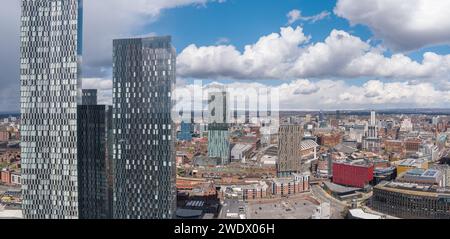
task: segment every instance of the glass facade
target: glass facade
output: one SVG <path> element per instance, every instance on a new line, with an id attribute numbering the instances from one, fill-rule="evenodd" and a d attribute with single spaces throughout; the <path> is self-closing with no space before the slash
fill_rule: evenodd
<path id="1" fill-rule="evenodd" d="M 21 112 L 22 116 L 21 137 L 23 212 L 24 218 L 43 219 L 67 219 L 78 218 L 77 129 L 77 106 L 81 99 L 81 87 L 80 68 L 82 48 L 81 44 L 82 20 L 82 0 L 22 0 L 21 5 L 22 12 L 21 21 Z"/>
<path id="2" fill-rule="evenodd" d="M 114 191 L 113 214 L 114 218 L 135 219 L 159 219 L 172 218 L 176 207 L 176 191 L 175 184 L 176 176 L 174 143 L 175 137 L 175 132 L 171 116 L 173 101 L 171 93 L 175 85 L 176 69 L 176 53 L 171 44 L 171 37 L 152 37 L 148 38 L 113 40 L 113 127 L 114 141 L 113 145 L 114 177 Z"/>
<path id="3" fill-rule="evenodd" d="M 80 105 L 78 108 L 78 156 L 79 214 L 79 219 L 106 219 L 112 217 L 111 212 L 110 198 L 112 195 L 108 183 L 110 159 L 109 156 L 108 134 L 110 126 L 111 109 L 110 106 L 89 104 L 91 105 Z M 94 100 L 90 94 L 84 98 L 86 90 L 83 90 L 83 102 Z"/>

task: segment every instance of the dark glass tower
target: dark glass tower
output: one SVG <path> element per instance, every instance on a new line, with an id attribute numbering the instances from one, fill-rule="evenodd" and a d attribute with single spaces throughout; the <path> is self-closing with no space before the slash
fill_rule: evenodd
<path id="1" fill-rule="evenodd" d="M 114 218 L 137 219 L 172 218 L 176 208 L 176 192 L 175 183 L 176 177 L 174 141 L 175 136 L 171 113 L 173 103 L 171 94 L 175 84 L 176 62 L 176 53 L 171 44 L 171 37 L 152 37 L 146 38 L 113 40 L 113 132 L 114 136 L 113 151 L 113 159 L 115 166 L 114 195 L 113 210 Z"/>
<path id="2" fill-rule="evenodd" d="M 110 149 L 108 136 L 111 125 L 112 107 L 104 105 L 97 105 L 96 90 L 83 90 L 83 101 L 89 104 L 78 106 L 78 156 L 79 216 L 82 219 L 104 219 L 112 217 L 111 212 L 110 198 L 112 197 L 112 192 L 108 182 L 110 172 L 109 168 L 111 163 L 109 151 Z"/>
<path id="3" fill-rule="evenodd" d="M 21 22 L 21 63 L 20 67 L 21 93 L 21 139 L 23 212 L 24 218 L 39 219 L 71 219 L 78 218 L 78 211 L 77 124 L 77 106 L 81 99 L 81 72 L 80 68 L 82 48 L 82 0 L 21 0 L 22 15 Z"/>

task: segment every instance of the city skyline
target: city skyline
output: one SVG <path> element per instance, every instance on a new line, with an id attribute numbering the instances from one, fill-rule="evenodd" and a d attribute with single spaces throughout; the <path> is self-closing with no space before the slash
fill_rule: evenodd
<path id="1" fill-rule="evenodd" d="M 179 2 L 175 1 L 144 1 L 124 7 L 123 0 L 108 1 L 98 0 L 85 3 L 85 18 L 83 81 L 86 88 L 99 89 L 99 103 L 111 104 L 112 75 L 111 54 L 113 37 L 149 35 L 172 35 L 179 53 L 178 60 L 177 89 L 191 88 L 193 80 L 202 80 L 205 86 L 213 86 L 216 82 L 233 87 L 246 88 L 265 86 L 281 90 L 280 108 L 285 110 L 417 108 L 446 108 L 450 102 L 448 89 L 449 57 L 450 52 L 447 19 L 444 13 L 448 3 L 434 0 L 432 4 L 408 4 L 404 1 L 358 1 L 356 13 L 350 10 L 351 0 L 309 2 L 305 1 L 261 1 L 257 9 L 249 11 L 255 5 L 244 1 L 218 1 L 196 0 Z M 0 103 L 0 112 L 18 112 L 18 37 L 20 17 L 18 0 L 6 0 L 0 31 L 5 37 L 0 47 L 2 57 L 0 67 L 2 88 Z M 395 24 L 396 17 L 400 18 L 409 26 L 406 30 Z M 111 13 L 120 13 L 122 24 L 115 24 L 117 20 L 110 19 Z M 396 6 L 404 6 L 410 11 L 390 12 L 387 9 L 401 9 Z M 212 17 L 216 15 L 227 16 L 228 22 Z M 375 9 L 369 18 L 366 13 L 371 9 Z M 227 63 L 218 65 L 210 65 L 218 61 Z M 414 17 L 429 19 L 422 22 Z M 189 30 L 194 34 L 182 34 Z M 179 18 L 190 19 L 184 22 Z M 383 23 L 386 29 L 379 27 Z M 430 16 L 430 11 L 437 12 Z"/>
<path id="2" fill-rule="evenodd" d="M 450 9 L 450 3 L 437 0 L 338 0 L 325 1 L 287 0 L 277 4 L 272 0 L 265 0 L 257 4 L 243 0 L 140 0 L 127 3 L 123 0 L 6 0 L 7 14 L 0 10 L 0 34 L 7 33 L 0 45 L 0 144 L 0 218 L 47 219 L 411 219 L 450 219 L 450 17 L 444 9 Z M 17 20 L 17 25 L 7 23 Z"/>

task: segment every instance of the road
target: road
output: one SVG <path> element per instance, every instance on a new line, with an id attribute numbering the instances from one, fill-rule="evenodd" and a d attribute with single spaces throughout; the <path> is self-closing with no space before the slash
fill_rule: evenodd
<path id="1" fill-rule="evenodd" d="M 343 217 L 342 212 L 344 212 L 348 206 L 347 205 L 347 204 L 336 199 L 331 196 L 326 192 L 318 185 L 312 185 L 311 188 L 311 192 L 314 198 L 316 198 L 319 202 L 323 203 L 326 202 L 330 203 L 332 212 L 332 219 L 342 219 Z"/>
<path id="2" fill-rule="evenodd" d="M 246 215 L 246 207 L 245 203 L 236 199 L 225 199 L 222 205 L 222 208 L 220 212 L 219 217 L 221 219 L 231 219 L 231 218 L 226 215 L 229 213 L 237 215 L 235 216 L 237 217 L 232 217 L 232 219 L 238 219 L 240 214 Z"/>

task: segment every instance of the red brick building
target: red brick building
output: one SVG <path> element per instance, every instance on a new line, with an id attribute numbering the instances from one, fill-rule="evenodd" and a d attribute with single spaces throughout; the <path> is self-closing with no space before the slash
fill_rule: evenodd
<path id="1" fill-rule="evenodd" d="M 405 140 L 405 148 L 407 152 L 415 152 L 419 151 L 420 146 L 421 142 L 421 140 L 419 139 L 409 139 Z"/>
<path id="2" fill-rule="evenodd" d="M 363 188 L 371 182 L 373 178 L 374 165 L 363 160 L 359 160 L 355 161 L 339 161 L 333 163 L 333 181 L 334 183 L 346 186 L 353 187 Z"/>
<path id="3" fill-rule="evenodd" d="M 386 152 L 403 153 L 404 149 L 404 145 L 402 141 L 398 140 L 386 140 L 384 144 L 385 150 Z"/>
<path id="4" fill-rule="evenodd" d="M 10 138 L 10 133 L 8 131 L 4 130 L 0 130 L 0 141 L 8 141 Z"/>
<path id="5" fill-rule="evenodd" d="M 263 182 L 262 182 L 258 184 L 245 185 L 242 189 L 243 193 L 243 200 L 245 201 L 249 201 L 263 199 L 268 197 L 269 195 L 269 188 L 267 184 Z"/>
<path id="6" fill-rule="evenodd" d="M 328 133 L 324 134 L 319 134 L 318 137 L 319 144 L 322 146 L 330 147 L 334 147 L 342 142 L 342 135 L 339 133 Z"/>
<path id="7" fill-rule="evenodd" d="M 293 176 L 291 177 L 285 178 L 281 178 L 273 179 L 271 185 L 271 191 L 272 195 L 283 196 L 294 195 L 300 193 L 305 192 L 310 190 L 309 180 L 310 176 L 307 174 L 293 174 Z"/>
<path id="8" fill-rule="evenodd" d="M 1 174 L 1 182 L 5 184 L 11 184 L 11 171 L 7 169 L 3 169 L 0 174 Z"/>

